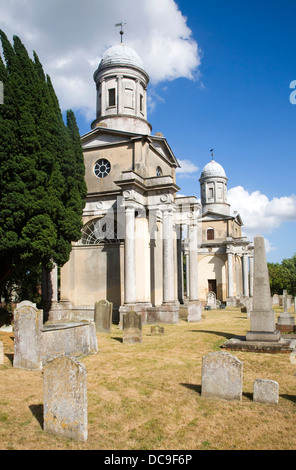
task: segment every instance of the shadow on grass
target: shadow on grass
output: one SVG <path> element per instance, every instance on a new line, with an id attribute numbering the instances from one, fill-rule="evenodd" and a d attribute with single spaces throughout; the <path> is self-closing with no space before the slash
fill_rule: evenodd
<path id="1" fill-rule="evenodd" d="M 123 342 L 123 339 L 119 337 L 112 337 L 112 339 L 118 341 L 119 342 Z"/>
<path id="2" fill-rule="evenodd" d="M 6 353 L 5 355 L 8 359 L 10 361 L 11 365 L 13 365 L 13 361 L 14 355 L 13 353 Z"/>
<path id="3" fill-rule="evenodd" d="M 43 429 L 43 404 L 32 404 L 34 405 L 30 405 L 29 408 L 31 412 L 38 422 L 41 428 Z"/>
<path id="4" fill-rule="evenodd" d="M 199 333 L 205 333 L 210 334 L 208 333 L 218 336 L 220 336 L 226 339 L 237 338 L 235 339 L 239 339 L 243 338 L 234 334 L 218 331 L 208 330 L 190 330 L 188 331 Z"/>

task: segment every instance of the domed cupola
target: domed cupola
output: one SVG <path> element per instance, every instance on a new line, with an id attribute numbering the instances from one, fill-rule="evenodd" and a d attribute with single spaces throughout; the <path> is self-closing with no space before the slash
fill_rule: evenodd
<path id="1" fill-rule="evenodd" d="M 111 47 L 105 51 L 97 70 L 94 74 L 94 78 L 97 88 L 97 118 L 92 124 L 92 128 L 102 125 L 106 126 L 111 129 L 146 134 L 151 134 L 151 126 L 147 121 L 147 102 L 146 93 L 149 77 L 144 69 L 142 60 L 135 50 L 123 43 L 121 43 Z"/>
<path id="2" fill-rule="evenodd" d="M 205 165 L 201 173 L 200 182 L 202 213 L 213 212 L 224 215 L 230 215 L 230 206 L 227 202 L 227 178 L 223 167 L 212 158 L 212 161 Z"/>

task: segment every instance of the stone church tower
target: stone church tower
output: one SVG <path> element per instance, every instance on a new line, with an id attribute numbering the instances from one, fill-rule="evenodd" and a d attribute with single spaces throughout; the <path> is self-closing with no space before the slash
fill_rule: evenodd
<path id="1" fill-rule="evenodd" d="M 231 216 L 227 196 L 227 178 L 221 165 L 213 161 L 205 166 L 200 178 L 201 192 L 201 205 L 195 197 L 178 197 L 179 188 L 176 184 L 176 170 L 179 164 L 164 136 L 160 133 L 152 134 L 152 127 L 147 118 L 147 89 L 149 77 L 138 54 L 123 42 L 106 50 L 94 75 L 96 90 L 96 117 L 89 132 L 81 137 L 86 171 L 85 176 L 88 191 L 83 214 L 83 227 L 80 241 L 73 244 L 69 261 L 61 268 L 59 298 L 57 292 L 57 273 L 54 269 L 49 279 L 43 281 L 45 295 L 51 306 L 48 319 L 76 320 L 80 319 L 93 320 L 95 303 L 103 299 L 113 303 L 113 321 L 120 321 L 123 313 L 132 309 L 140 313 L 144 322 L 161 322 L 174 323 L 178 321 L 181 304 L 188 321 L 201 321 L 202 303 L 206 304 L 208 291 L 214 291 L 219 301 L 231 303 L 236 296 L 242 293 L 242 260 L 248 252 L 248 242 L 241 238 L 241 220 L 239 216 Z M 247 287 L 243 295 L 248 295 Z"/>

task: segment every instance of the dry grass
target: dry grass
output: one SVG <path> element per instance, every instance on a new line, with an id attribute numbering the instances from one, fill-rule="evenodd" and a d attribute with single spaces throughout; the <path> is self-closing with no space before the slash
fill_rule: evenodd
<path id="1" fill-rule="evenodd" d="M 211 400 L 201 397 L 201 364 L 203 355 L 219 349 L 223 342 L 234 335 L 244 335 L 249 328 L 249 321 L 239 309 L 206 312 L 206 318 L 200 323 L 181 322 L 177 325 L 165 325 L 165 334 L 161 336 L 150 336 L 150 326 L 143 326 L 143 343 L 135 346 L 121 343 L 122 331 L 113 325 L 111 335 L 98 334 L 99 353 L 82 359 L 88 370 L 88 441 L 83 443 L 46 434 L 42 428 L 43 400 L 43 388 L 42 372 L 16 370 L 12 367 L 13 345 L 13 334 L 0 332 L 0 337 L 5 347 L 5 364 L 0 367 L 0 449 L 41 449 L 163 450 L 226 449 L 296 449 L 295 421 L 296 413 L 296 366 L 291 363 L 288 354 L 270 354 L 243 352 L 232 352 L 244 363 L 243 402 L 230 402 L 219 400 Z M 259 404 L 252 401 L 253 383 L 256 378 L 272 379 L 279 383 L 280 397 L 278 405 Z"/>

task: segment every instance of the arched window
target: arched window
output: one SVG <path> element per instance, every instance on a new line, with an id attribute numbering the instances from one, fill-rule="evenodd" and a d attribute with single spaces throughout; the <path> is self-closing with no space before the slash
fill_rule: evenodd
<path id="1" fill-rule="evenodd" d="M 82 231 L 82 235 L 81 239 L 79 243 L 83 245 L 95 245 L 109 243 L 117 243 L 120 241 L 117 237 L 117 224 L 116 220 L 112 217 L 104 217 L 96 219 L 89 222 L 83 227 Z"/>
<path id="2" fill-rule="evenodd" d="M 214 240 L 214 229 L 212 228 L 208 228 L 207 231 L 207 240 Z"/>
<path id="3" fill-rule="evenodd" d="M 161 168 L 158 166 L 156 169 L 156 176 L 158 177 L 163 175 Z"/>

